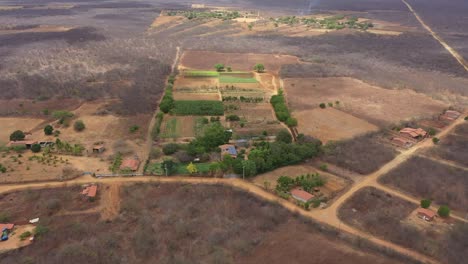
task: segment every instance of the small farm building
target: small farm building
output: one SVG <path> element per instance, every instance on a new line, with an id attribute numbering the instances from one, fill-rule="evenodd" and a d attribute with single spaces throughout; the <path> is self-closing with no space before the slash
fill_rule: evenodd
<path id="1" fill-rule="evenodd" d="M 404 128 L 400 130 L 400 134 L 405 135 L 403 136 L 408 136 L 412 138 L 421 138 L 426 137 L 427 133 L 427 132 L 420 128 L 415 129 L 413 128 Z"/>
<path id="2" fill-rule="evenodd" d="M 417 212 L 417 216 L 422 219 L 428 221 L 432 221 L 436 215 L 436 213 L 428 209 L 423 208 L 419 208 Z"/>
<path id="3" fill-rule="evenodd" d="M 401 137 L 395 137 L 391 139 L 392 144 L 393 144 L 400 147 L 407 148 L 411 147 L 413 143 L 409 140 Z"/>
<path id="4" fill-rule="evenodd" d="M 457 119 L 461 114 L 460 112 L 452 110 L 447 110 L 445 113 L 440 116 L 440 118 L 444 120 L 453 121 Z"/>
<path id="5" fill-rule="evenodd" d="M 234 158 L 236 158 L 238 153 L 234 145 L 227 144 L 219 146 L 220 150 L 221 148 L 221 156 L 224 157 L 225 155 L 229 155 Z"/>
<path id="6" fill-rule="evenodd" d="M 39 142 L 32 140 L 23 140 L 21 141 L 13 141 L 9 142 L 7 146 L 9 147 L 22 146 L 27 147 L 25 148 L 30 149 L 32 145 L 36 144 Z"/>
<path id="7" fill-rule="evenodd" d="M 93 150 L 92 148 L 93 153 L 100 153 L 104 152 L 105 148 L 104 145 L 97 145 L 93 146 Z"/>
<path id="8" fill-rule="evenodd" d="M 297 200 L 305 203 L 309 201 L 314 198 L 314 195 L 311 194 L 305 191 L 296 188 L 296 189 L 291 190 L 291 194 L 293 198 Z"/>
<path id="9" fill-rule="evenodd" d="M 140 164 L 140 161 L 136 158 L 128 158 L 123 160 L 121 166 L 120 165 L 120 170 L 126 170 L 137 171 Z"/>
<path id="10" fill-rule="evenodd" d="M 84 188 L 81 194 L 87 198 L 90 199 L 94 199 L 96 197 L 97 193 L 97 185 L 95 184 L 91 185 L 90 185 Z"/>

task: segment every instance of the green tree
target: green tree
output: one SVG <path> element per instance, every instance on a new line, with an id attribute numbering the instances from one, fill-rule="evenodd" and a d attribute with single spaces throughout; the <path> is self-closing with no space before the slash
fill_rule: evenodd
<path id="1" fill-rule="evenodd" d="M 45 136 L 46 135 L 52 135 L 54 130 L 54 128 L 50 125 L 46 125 L 44 129 Z"/>
<path id="2" fill-rule="evenodd" d="M 254 71 L 258 72 L 259 73 L 264 72 L 265 68 L 264 64 L 262 64 L 258 63 L 254 65 Z"/>
<path id="3" fill-rule="evenodd" d="M 326 104 L 324 103 L 320 103 L 319 107 L 323 109 L 325 109 L 326 108 Z"/>
<path id="4" fill-rule="evenodd" d="M 287 192 L 292 188 L 294 187 L 295 181 L 291 177 L 287 176 L 280 176 L 277 180 L 277 184 L 276 188 L 278 191 Z"/>
<path id="5" fill-rule="evenodd" d="M 428 133 L 430 136 L 434 136 L 436 134 L 436 130 L 433 128 L 429 128 Z"/>
<path id="6" fill-rule="evenodd" d="M 439 138 L 435 137 L 433 138 L 432 139 L 432 140 L 434 144 L 438 144 L 440 140 Z"/>
<path id="7" fill-rule="evenodd" d="M 13 132 L 10 136 L 10 140 L 13 141 L 19 141 L 24 140 L 25 136 L 24 132 L 20 130 L 17 130 Z"/>
<path id="8" fill-rule="evenodd" d="M 83 131 L 86 127 L 83 121 L 81 120 L 77 120 L 76 122 L 75 120 L 74 126 L 74 130 L 78 132 L 79 132 Z"/>
<path id="9" fill-rule="evenodd" d="M 232 67 L 228 66 L 226 69 L 227 69 L 227 72 L 232 72 Z"/>
<path id="10" fill-rule="evenodd" d="M 442 217 L 449 217 L 450 213 L 450 210 L 448 206 L 444 205 L 443 205 L 439 207 L 438 211 L 438 215 Z"/>
<path id="11" fill-rule="evenodd" d="M 421 200 L 420 204 L 422 208 L 429 208 L 431 204 L 432 201 L 429 199 L 425 199 Z"/>
<path id="12" fill-rule="evenodd" d="M 296 118 L 288 117 L 290 118 L 287 118 L 286 122 L 285 122 L 288 127 L 296 127 L 298 124 L 298 122 Z"/>
<path id="13" fill-rule="evenodd" d="M 224 64 L 223 64 L 217 63 L 219 64 L 215 64 L 214 69 L 215 67 L 216 71 L 220 72 L 224 70 L 225 67 Z"/>
<path id="14" fill-rule="evenodd" d="M 171 175 L 175 166 L 175 164 L 173 160 L 171 159 L 165 159 L 161 164 L 161 169 L 164 171 L 165 175 Z"/>
<path id="15" fill-rule="evenodd" d="M 191 163 L 186 166 L 188 167 L 186 167 L 190 174 L 194 174 L 198 172 L 198 169 L 196 165 L 191 162 L 189 162 Z"/>
<path id="16" fill-rule="evenodd" d="M 31 147 L 31 151 L 35 153 L 37 153 L 41 151 L 41 146 L 38 144 L 33 144 Z"/>
<path id="17" fill-rule="evenodd" d="M 276 137 L 276 142 L 281 142 L 289 144 L 292 143 L 292 137 L 290 133 L 286 130 L 285 129 L 280 131 L 279 131 Z"/>
<path id="18" fill-rule="evenodd" d="M 166 155 L 171 155 L 178 151 L 179 147 L 178 144 L 174 143 L 168 143 L 163 146 L 163 153 Z"/>
<path id="19" fill-rule="evenodd" d="M 251 177 L 256 175 L 257 174 L 257 170 L 255 162 L 250 160 L 244 160 L 243 159 L 242 164 L 244 171 L 243 170 L 245 177 Z"/>

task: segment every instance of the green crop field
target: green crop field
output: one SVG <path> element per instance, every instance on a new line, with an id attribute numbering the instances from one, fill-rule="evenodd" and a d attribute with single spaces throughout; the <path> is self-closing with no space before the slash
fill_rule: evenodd
<path id="1" fill-rule="evenodd" d="M 166 173 L 165 172 L 162 168 L 161 163 L 153 163 L 149 164 L 146 170 L 147 173 L 158 175 L 163 175 Z M 189 173 L 187 169 L 188 164 L 178 163 L 176 163 L 173 168 L 171 174 L 174 175 L 188 175 Z M 208 174 L 211 163 L 192 163 L 197 167 L 198 173 L 203 174 Z"/>
<path id="2" fill-rule="evenodd" d="M 177 115 L 206 115 L 210 116 L 223 115 L 224 113 L 224 107 L 222 101 L 213 101 L 197 100 L 192 101 L 175 101 L 174 106 L 173 113 Z"/>
<path id="3" fill-rule="evenodd" d="M 220 83 L 258 83 L 258 81 L 254 78 L 244 78 L 228 76 L 220 76 L 219 79 Z"/>
<path id="4" fill-rule="evenodd" d="M 218 77 L 220 76 L 219 72 L 215 71 L 199 71 L 193 70 L 195 71 L 186 71 L 182 74 L 186 77 Z"/>
<path id="5" fill-rule="evenodd" d="M 178 128 L 180 125 L 178 122 L 177 118 L 172 118 L 167 121 L 163 130 L 162 129 L 161 137 L 164 138 L 175 138 L 179 136 L 178 129 Z"/>

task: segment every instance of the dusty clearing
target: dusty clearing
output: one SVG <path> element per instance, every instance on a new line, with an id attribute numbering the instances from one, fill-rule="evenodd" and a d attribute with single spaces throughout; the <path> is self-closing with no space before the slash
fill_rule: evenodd
<path id="1" fill-rule="evenodd" d="M 263 63 L 267 72 L 271 72 L 278 73 L 282 64 L 295 64 L 299 63 L 299 59 L 294 56 L 284 55 L 264 54 L 242 53 L 223 53 L 208 51 L 185 51 L 181 57 L 180 68 L 200 69 L 207 70 L 213 70 L 214 64 L 221 63 L 231 67 L 235 71 L 249 71 L 253 70 L 254 65 L 258 63 Z"/>
<path id="2" fill-rule="evenodd" d="M 0 145 L 7 143 L 10 141 L 9 138 L 11 133 L 17 130 L 21 130 L 27 132 L 31 131 L 44 121 L 43 119 L 35 118 L 0 118 L 1 127 L 0 132 Z"/>
<path id="3" fill-rule="evenodd" d="M 344 77 L 340 78 L 319 78 L 285 79 L 285 88 L 288 100 L 294 111 L 307 110 L 318 107 L 320 103 L 334 103 L 339 100 L 340 109 L 353 115 L 378 125 L 387 125 L 390 123 L 398 123 L 403 120 L 416 119 L 440 114 L 447 105 L 433 99 L 425 95 L 419 94 L 410 90 L 391 90 L 369 85 L 356 79 Z"/>
<path id="4" fill-rule="evenodd" d="M 164 25 L 165 26 L 173 26 L 184 20 L 185 20 L 185 18 L 181 16 L 168 16 L 160 15 L 154 20 L 150 27 L 151 28 L 156 28 Z"/>
<path id="5" fill-rule="evenodd" d="M 286 176 L 295 177 L 306 174 L 318 173 L 322 176 L 327 180 L 326 184 L 322 187 L 319 187 L 321 193 L 328 197 L 332 197 L 345 188 L 349 183 L 344 179 L 331 174 L 326 172 L 320 171 L 315 168 L 311 166 L 305 165 L 298 165 L 294 166 L 289 166 L 277 169 L 271 172 L 259 175 L 253 178 L 253 183 L 263 188 L 265 187 L 265 182 L 268 182 L 269 188 L 271 190 L 275 190 L 277 183 L 277 179 L 281 176 Z"/>
<path id="6" fill-rule="evenodd" d="M 201 91 L 202 92 L 207 89 L 215 89 L 218 85 L 218 79 L 216 78 L 202 77 L 184 77 L 180 75 L 179 75 L 176 80 L 174 84 L 174 90 L 180 90 L 184 88 L 194 88 Z"/>
<path id="7" fill-rule="evenodd" d="M 378 127 L 369 123 L 368 122 L 341 111 L 334 108 L 330 108 L 324 109 L 316 108 L 311 110 L 295 111 L 293 112 L 293 116 L 298 119 L 299 127 L 298 126 L 299 132 L 319 139 L 325 143 L 331 140 L 342 140 L 352 138 L 356 136 L 370 132 L 377 131 Z"/>
<path id="8" fill-rule="evenodd" d="M 34 225 L 24 225 L 20 226 L 15 226 L 14 232 L 13 233 L 9 235 L 9 239 L 6 241 L 2 241 L 0 244 L 0 253 L 19 248 L 30 245 L 31 243 L 29 239 L 29 237 L 22 241 L 20 238 L 21 233 L 28 232 L 28 231 L 32 233 L 35 227 Z"/>

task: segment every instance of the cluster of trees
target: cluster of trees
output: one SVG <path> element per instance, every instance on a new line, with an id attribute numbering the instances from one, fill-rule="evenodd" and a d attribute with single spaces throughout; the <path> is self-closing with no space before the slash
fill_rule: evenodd
<path id="1" fill-rule="evenodd" d="M 226 144 L 232 136 L 232 133 L 228 131 L 218 122 L 214 122 L 208 125 L 207 125 L 204 131 L 203 135 L 198 136 L 192 141 L 188 144 L 187 151 L 188 155 L 195 156 L 205 154 L 216 150 L 219 145 Z"/>
<path id="2" fill-rule="evenodd" d="M 170 82 L 166 85 L 165 92 L 165 93 L 159 106 L 160 110 L 164 113 L 169 113 L 174 107 L 173 88 L 173 82 L 174 82 L 171 78 L 170 81 L 172 80 L 172 82 Z"/>
<path id="3" fill-rule="evenodd" d="M 295 16 L 288 16 L 277 18 L 270 18 L 270 20 L 274 22 L 277 28 L 280 24 L 285 24 L 291 26 L 297 24 L 302 24 L 308 27 L 313 27 L 330 29 L 334 29 L 338 30 L 346 28 L 353 28 L 366 30 L 374 25 L 370 22 L 358 22 L 358 17 L 353 17 L 349 18 L 345 21 L 340 21 L 346 18 L 342 15 L 336 15 L 338 16 L 333 16 L 320 19 L 315 18 L 311 17 L 307 18 L 299 18 Z"/>
<path id="4" fill-rule="evenodd" d="M 20 141 L 25 139 L 25 135 L 23 131 L 19 130 L 14 131 L 11 135 L 10 133 L 10 141 Z"/>
<path id="5" fill-rule="evenodd" d="M 299 176 L 294 178 L 287 176 L 282 176 L 278 178 L 277 183 L 276 190 L 280 192 L 289 192 L 293 188 L 297 186 L 303 187 L 304 191 L 310 192 L 316 187 L 323 186 L 327 181 L 317 173 L 314 174 L 308 174 Z"/>
<path id="6" fill-rule="evenodd" d="M 289 127 L 294 127 L 298 125 L 297 119 L 293 118 L 290 113 L 285 100 L 284 94 L 282 90 L 280 90 L 278 94 L 279 95 L 273 95 L 270 101 L 275 111 L 275 113 L 279 121 L 286 123 Z"/>
<path id="7" fill-rule="evenodd" d="M 63 154 L 67 154 L 76 156 L 80 156 L 84 150 L 85 149 L 82 145 L 78 144 L 73 144 L 73 145 L 65 141 L 61 141 L 61 140 L 57 138 L 54 146 L 55 150 L 59 153 Z M 53 150 L 51 149 L 50 149 L 51 152 Z M 49 149 L 48 151 L 46 152 L 49 152 Z"/>
<path id="8" fill-rule="evenodd" d="M 190 10 L 192 11 L 171 11 L 167 13 L 170 16 L 175 16 L 179 15 L 184 16 L 188 19 L 190 20 L 198 18 L 212 18 L 224 20 L 230 20 L 238 18 L 242 16 L 238 11 L 196 11 Z"/>
<path id="9" fill-rule="evenodd" d="M 222 99 L 222 101 L 231 102 L 237 102 L 237 101 L 249 103 L 258 103 L 263 102 L 264 98 L 262 97 L 249 97 L 239 96 L 241 97 L 233 96 L 223 96 Z"/>

